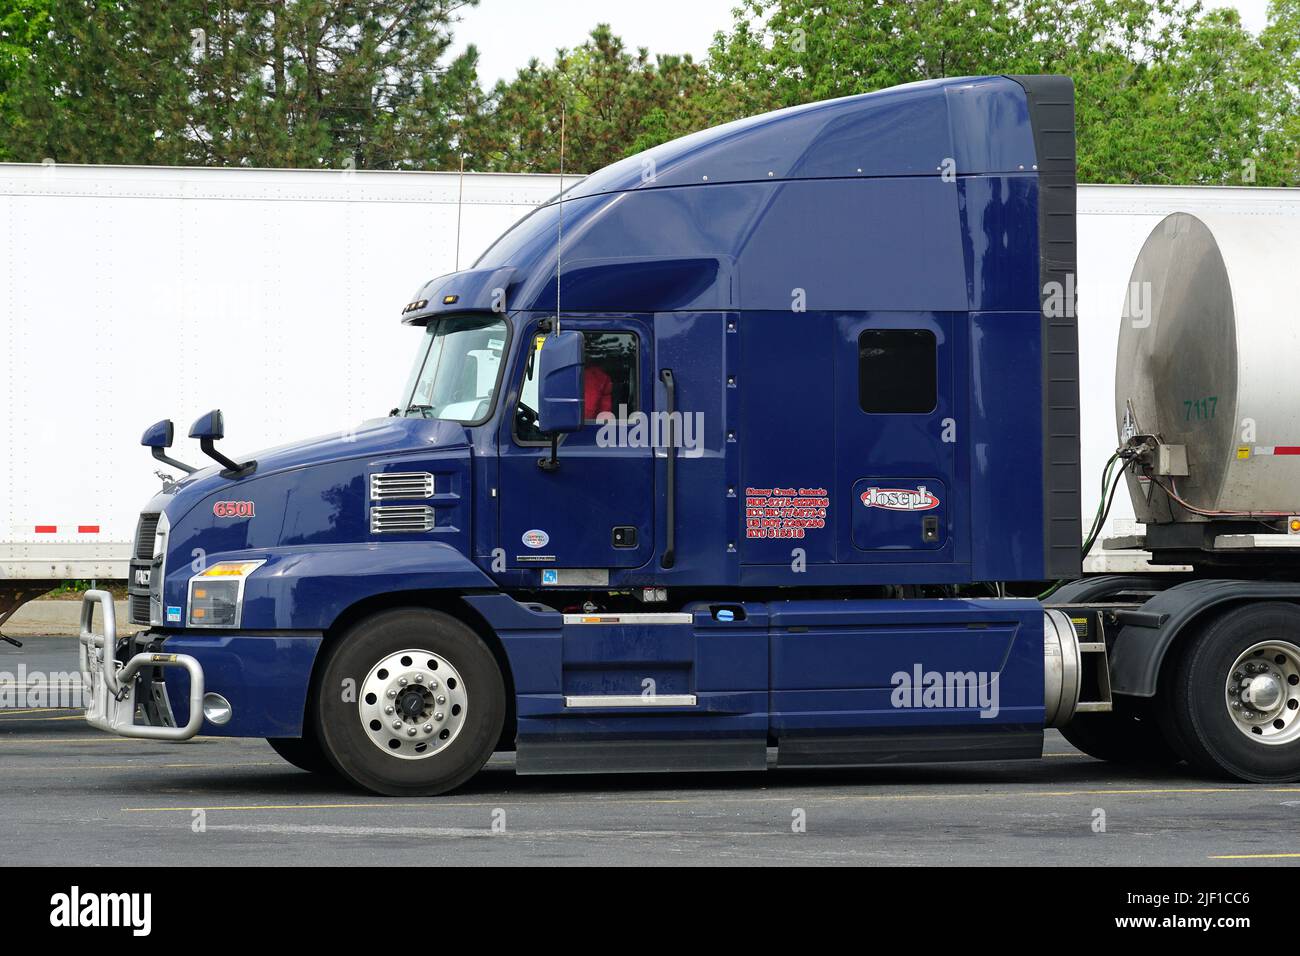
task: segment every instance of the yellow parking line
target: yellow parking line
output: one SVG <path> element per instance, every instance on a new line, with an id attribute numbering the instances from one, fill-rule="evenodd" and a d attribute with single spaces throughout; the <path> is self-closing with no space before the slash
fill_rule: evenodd
<path id="1" fill-rule="evenodd" d="M 1295 858 L 1300 858 L 1300 853 L 1276 853 L 1274 854 L 1249 854 L 1227 855 L 1217 855 L 1209 856 L 1208 859 L 1227 860 L 1270 859 Z"/>
<path id="2" fill-rule="evenodd" d="M 249 767 L 278 766 L 288 767 L 283 760 L 260 762 L 220 763 L 156 763 L 144 761 L 130 764 L 100 765 L 87 765 L 64 763 L 58 765 L 24 768 L 22 773 L 48 772 L 71 772 L 117 770 L 185 769 L 203 768 L 218 769 Z"/>
<path id="3" fill-rule="evenodd" d="M 69 738 L 47 737 L 43 738 L 31 737 L 23 738 L 19 737 L 4 739 L 0 739 L 0 746 L 11 745 L 30 745 L 34 743 L 47 744 L 51 743 L 64 744 L 74 744 L 111 743 L 118 744 L 143 742 L 134 738 L 119 737 L 106 734 L 102 737 L 86 738 Z"/>
<path id="4" fill-rule="evenodd" d="M 152 807 L 122 808 L 121 812 L 128 813 L 155 812 L 190 812 L 194 810 L 215 811 L 259 811 L 282 810 L 323 809 L 341 809 L 391 807 L 398 804 L 382 803 L 339 803 L 336 804 L 286 805 L 246 805 L 222 806 Z"/>
<path id="5" fill-rule="evenodd" d="M 7 722 L 21 722 L 25 723 L 76 720 L 85 720 L 84 715 L 78 714 L 53 717 L 28 717 L 21 720 L 6 721 L 0 718 L 0 724 Z"/>

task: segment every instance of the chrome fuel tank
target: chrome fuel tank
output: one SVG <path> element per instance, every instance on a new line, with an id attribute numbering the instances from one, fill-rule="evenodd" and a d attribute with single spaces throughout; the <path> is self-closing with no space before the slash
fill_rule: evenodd
<path id="1" fill-rule="evenodd" d="M 1154 434 L 1165 443 L 1186 447 L 1187 476 L 1161 478 L 1183 499 L 1202 511 L 1275 511 L 1300 513 L 1300 282 L 1300 221 L 1270 216 L 1197 216 L 1176 212 L 1160 222 L 1147 239 L 1135 262 L 1122 312 L 1116 371 L 1115 415 L 1120 443 L 1133 434 Z M 1136 518 L 1144 523 L 1205 519 L 1169 502 L 1159 489 L 1130 473 L 1128 479 Z"/>

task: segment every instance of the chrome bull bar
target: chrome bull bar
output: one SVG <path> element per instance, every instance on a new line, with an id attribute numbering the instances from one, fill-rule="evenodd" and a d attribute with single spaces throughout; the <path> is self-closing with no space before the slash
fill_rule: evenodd
<path id="1" fill-rule="evenodd" d="M 117 637 L 114 604 L 110 593 L 100 590 L 88 590 L 83 597 L 80 621 L 79 655 L 88 724 L 97 728 L 126 737 L 178 741 L 190 739 L 197 734 L 203 722 L 204 677 L 202 667 L 194 657 L 182 654 L 138 653 L 123 664 L 116 660 Z M 135 724 L 137 676 L 141 670 L 149 667 L 183 667 L 190 675 L 189 718 L 184 728 Z M 94 633 L 94 615 L 96 604 L 102 609 L 103 634 Z"/>

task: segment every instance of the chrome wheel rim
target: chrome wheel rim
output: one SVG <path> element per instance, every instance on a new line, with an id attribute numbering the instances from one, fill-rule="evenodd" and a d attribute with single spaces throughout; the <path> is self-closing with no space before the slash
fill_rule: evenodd
<path id="1" fill-rule="evenodd" d="M 363 729 L 372 743 L 390 756 L 412 760 L 425 759 L 443 751 L 455 740 L 464 725 L 467 713 L 467 691 L 459 673 L 448 660 L 428 650 L 408 649 L 387 656 L 374 665 L 362 684 L 357 708 Z"/>
<path id="2" fill-rule="evenodd" d="M 1281 641 L 1265 641 L 1252 646 L 1240 655 L 1228 673 L 1225 688 L 1225 702 L 1230 716 L 1239 731 L 1258 743 L 1269 745 L 1286 744 L 1300 737 L 1300 647 Z"/>

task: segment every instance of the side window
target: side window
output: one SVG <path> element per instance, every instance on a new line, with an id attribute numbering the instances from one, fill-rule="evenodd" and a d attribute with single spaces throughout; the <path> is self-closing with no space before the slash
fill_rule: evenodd
<path id="1" fill-rule="evenodd" d="M 584 385 L 585 421 L 591 425 L 603 413 L 610 413 L 620 418 L 639 409 L 638 378 L 638 339 L 636 333 L 584 331 Z M 525 369 L 515 421 L 516 439 L 522 443 L 545 442 L 545 436 L 537 429 L 535 413 L 537 404 L 536 355 L 545 334 L 534 336 L 534 343 Z"/>
<path id="2" fill-rule="evenodd" d="M 937 404 L 937 341 L 933 331 L 918 329 L 867 329 L 859 336 L 859 399 L 862 410 L 868 413 L 915 414 L 932 412 Z"/>

